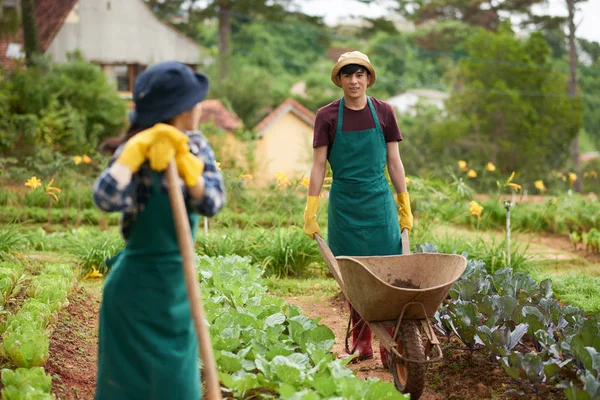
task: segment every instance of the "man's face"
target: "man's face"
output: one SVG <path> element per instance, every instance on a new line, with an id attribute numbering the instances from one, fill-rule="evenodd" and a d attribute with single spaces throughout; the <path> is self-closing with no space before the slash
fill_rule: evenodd
<path id="1" fill-rule="evenodd" d="M 339 76 L 341 86 L 344 92 L 345 97 L 350 98 L 359 98 L 365 96 L 366 91 L 369 81 L 369 77 L 367 71 L 362 68 L 352 74 L 348 74 L 340 73 Z"/>

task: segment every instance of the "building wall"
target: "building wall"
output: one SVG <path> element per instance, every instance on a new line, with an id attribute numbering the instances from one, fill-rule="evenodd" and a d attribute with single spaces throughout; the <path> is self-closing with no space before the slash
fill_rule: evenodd
<path id="1" fill-rule="evenodd" d="M 148 65 L 167 60 L 175 60 L 189 64 L 199 64 L 201 57 L 201 47 L 185 36 L 159 21 L 148 7 L 140 0 L 79 0 L 49 47 L 47 51 L 56 62 L 66 62 L 66 54 L 79 49 L 87 60 L 103 64 L 139 64 Z"/>
<path id="2" fill-rule="evenodd" d="M 282 117 L 273 122 L 264 132 L 262 138 L 258 140 L 256 149 L 257 171 L 254 179 L 261 183 L 275 180 L 274 174 L 283 170 L 290 180 L 300 178 L 303 172 L 309 175 L 312 164 L 312 150 L 313 128 L 290 111 Z"/>

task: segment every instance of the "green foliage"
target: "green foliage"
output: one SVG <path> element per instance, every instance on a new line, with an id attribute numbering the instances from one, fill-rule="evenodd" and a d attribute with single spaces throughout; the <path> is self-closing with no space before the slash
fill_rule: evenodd
<path id="1" fill-rule="evenodd" d="M 260 67 L 273 76 L 281 76 L 282 74 L 299 75 L 305 72 L 325 53 L 329 40 L 329 33 L 327 28 L 323 26 L 317 26 L 313 23 L 302 21 L 293 16 L 287 16 L 282 20 L 277 22 L 269 21 L 255 21 L 240 26 L 233 37 L 234 47 L 233 51 L 242 55 L 250 64 Z"/>
<path id="2" fill-rule="evenodd" d="M 259 122 L 264 115 L 264 107 L 270 107 L 274 108 L 286 98 L 287 94 L 282 88 L 283 82 L 280 77 L 276 77 L 260 67 L 251 65 L 238 58 L 233 58 L 229 72 L 229 78 L 219 84 L 211 85 L 210 97 L 228 101 L 247 127 L 252 127 Z M 206 71 L 213 81 L 217 82 L 218 66 L 214 65 Z"/>
<path id="3" fill-rule="evenodd" d="M 124 241 L 121 235 L 115 230 L 103 231 L 100 232 L 95 229 L 88 229 L 80 228 L 72 232 L 72 233 L 64 245 L 63 249 L 77 258 L 79 267 L 81 268 L 83 275 L 95 269 L 104 274 L 107 268 L 105 261 L 117 255 L 124 247 Z"/>
<path id="4" fill-rule="evenodd" d="M 3 387 L 2 392 L 2 398 L 6 400 L 51 400 L 55 398 L 51 391 L 51 383 L 52 379 L 50 375 L 47 375 L 42 367 L 35 367 L 33 368 L 17 368 L 16 370 L 2 369 L 1 375 Z"/>
<path id="5" fill-rule="evenodd" d="M 31 223 L 47 223 L 48 219 L 48 212 L 47 208 L 35 207 L 25 207 L 3 206 L 0 209 L 0 222 L 6 223 L 16 221 Z M 81 220 L 82 224 L 95 225 L 104 222 L 112 226 L 119 224 L 120 214 L 116 213 L 106 214 L 96 209 L 85 209 L 81 211 Z M 74 225 L 77 221 L 77 210 L 73 208 L 66 209 L 54 208 L 51 211 L 51 223 L 56 224 L 69 224 Z"/>
<path id="6" fill-rule="evenodd" d="M 10 224 L 4 229 L 0 230 L 0 261 L 6 259 L 9 255 L 17 250 L 23 239 L 22 235 L 18 232 L 14 224 Z"/>
<path id="7" fill-rule="evenodd" d="M 22 264 L 15 262 L 0 262 L 0 307 L 4 306 L 14 292 L 17 285 L 23 277 L 24 266 Z"/>
<path id="8" fill-rule="evenodd" d="M 283 276 L 294 276 L 301 275 L 311 264 L 321 260 L 318 250 L 313 241 L 297 228 L 282 228 L 268 229 L 259 228 L 245 231 L 234 230 L 225 234 L 219 233 L 210 233 L 206 236 L 199 234 L 196 239 L 196 249 L 199 254 L 213 257 L 230 255 L 234 254 L 248 257 L 262 268 L 268 275 Z"/>
<path id="9" fill-rule="evenodd" d="M 62 64 L 52 64 L 46 60 L 36 67 L 5 72 L 0 80 L 0 85 L 11 94 L 7 101 L 0 95 L 0 114 L 6 115 L 5 123 L 7 131 L 0 134 L 0 151 L 4 152 L 16 146 L 30 153 L 45 145 L 62 152 L 92 152 L 102 138 L 118 134 L 123 125 L 126 107 L 99 67 L 83 60 L 80 55 L 75 54 L 69 58 L 69 62 Z"/>
<path id="10" fill-rule="evenodd" d="M 30 368 L 43 366 L 49 355 L 49 324 L 57 322 L 55 314 L 62 307 L 68 305 L 68 295 L 74 283 L 74 274 L 70 266 L 61 264 L 50 264 L 45 266 L 40 275 L 33 277 L 31 284 L 27 291 L 29 297 L 17 314 L 9 316 L 4 327 L 2 346 L 0 346 L 0 353 L 18 367 Z"/>
<path id="11" fill-rule="evenodd" d="M 548 46 L 539 34 L 534 33 L 526 40 L 519 40 L 507 26 L 503 26 L 497 34 L 481 30 L 466 43 L 470 58 L 461 60 L 456 85 L 465 89 L 454 91 L 448 103 L 449 118 L 440 128 L 447 132 L 446 136 L 438 135 L 447 143 L 453 138 L 461 138 L 461 142 L 452 149 L 456 160 L 467 151 L 481 166 L 491 160 L 505 172 L 519 170 L 525 178 L 532 180 L 538 179 L 553 168 L 560 168 L 568 157 L 571 140 L 579 131 L 581 115 L 580 101 L 568 99 L 565 94 L 566 74 L 551 68 Z M 503 60 L 501 62 L 486 62 L 487 59 Z"/>
<path id="12" fill-rule="evenodd" d="M 567 388 L 567 396 L 578 395 L 570 398 L 593 398 L 597 396 L 596 389 L 600 387 L 599 348 L 600 321 L 594 316 L 587 319 L 584 311 L 571 305 L 563 305 L 553 298 L 555 286 L 548 278 L 538 283 L 528 274 L 507 268 L 488 274 L 485 262 L 469 260 L 464 274 L 451 290 L 451 302 L 440 307 L 435 316 L 438 330 L 448 335 L 453 331 L 471 350 L 484 349 L 500 364 L 507 374 L 515 379 L 529 380 L 537 390 L 566 378 L 572 382 L 562 386 Z M 532 342 L 535 350 L 525 353 L 518 348 L 520 344 L 528 341 Z M 584 382 L 584 390 L 577 389 L 573 382 L 576 375 Z M 581 285 L 573 285 L 573 289 L 581 292 Z M 426 251 L 436 251 L 429 244 Z M 586 392 L 590 397 L 578 397 Z"/>
<path id="13" fill-rule="evenodd" d="M 209 323 L 219 377 L 228 395 L 237 398 L 246 398 L 252 393 L 264 393 L 283 399 L 306 398 L 316 399 L 339 398 L 386 399 L 403 399 L 407 397 L 395 390 L 392 384 L 377 381 L 357 379 L 350 369 L 344 368 L 349 360 L 338 360 L 330 352 L 336 338 L 330 329 L 302 315 L 300 308 L 286 304 L 281 299 L 267 295 L 267 288 L 261 276 L 263 270 L 250 264 L 248 259 L 231 256 L 224 258 L 201 257 L 199 268 L 207 319 Z"/>

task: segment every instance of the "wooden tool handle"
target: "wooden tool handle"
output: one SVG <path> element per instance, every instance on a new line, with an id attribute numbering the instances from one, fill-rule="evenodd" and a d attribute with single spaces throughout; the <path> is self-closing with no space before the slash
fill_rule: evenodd
<path id="1" fill-rule="evenodd" d="M 194 251 L 190 226 L 183 196 L 180 186 L 179 179 L 175 162 L 171 161 L 168 166 L 166 173 L 170 203 L 173 213 L 178 242 L 183 261 L 184 275 L 193 319 L 197 335 L 203 366 L 204 378 L 206 382 L 206 397 L 210 400 L 222 400 L 222 395 L 208 329 L 205 323 L 205 316 L 198 279 L 197 269 L 194 263 Z"/>
<path id="2" fill-rule="evenodd" d="M 402 243 L 402 254 L 405 255 L 409 255 L 411 254 L 409 238 L 407 229 L 403 229 L 401 233 Z"/>

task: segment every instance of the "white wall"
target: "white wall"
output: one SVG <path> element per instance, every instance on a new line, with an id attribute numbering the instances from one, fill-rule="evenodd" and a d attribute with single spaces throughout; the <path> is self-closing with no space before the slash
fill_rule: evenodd
<path id="1" fill-rule="evenodd" d="M 47 51 L 56 62 L 65 62 L 67 52 L 80 50 L 87 60 L 99 63 L 139 64 L 148 65 L 167 60 L 174 60 L 190 64 L 201 63 L 201 47 L 190 39 L 158 20 L 142 0 L 79 0 L 49 47 Z"/>

